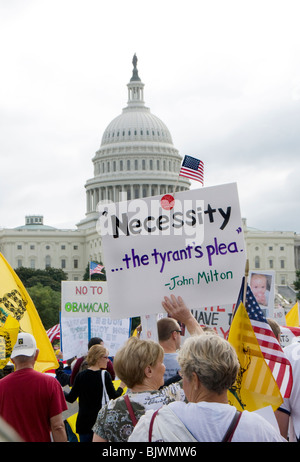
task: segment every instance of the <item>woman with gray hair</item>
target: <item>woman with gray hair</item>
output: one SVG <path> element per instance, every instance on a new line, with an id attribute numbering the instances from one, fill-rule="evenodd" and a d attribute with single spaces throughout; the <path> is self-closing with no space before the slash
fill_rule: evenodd
<path id="1" fill-rule="evenodd" d="M 93 442 L 126 442 L 137 422 L 147 409 L 152 409 L 156 410 L 165 404 L 178 400 L 184 400 L 185 396 L 180 381 L 160 389 L 164 383 L 165 364 L 163 364 L 164 350 L 158 343 L 148 340 L 142 340 L 132 336 L 117 352 L 114 359 L 114 369 L 117 376 L 129 387 L 126 395 L 111 401 L 100 410 L 93 428 L 94 433 Z M 185 304 L 181 297 L 165 297 L 162 305 L 168 314 L 179 321 L 184 323 L 190 335 L 201 334 L 202 329 Z"/>
<path id="2" fill-rule="evenodd" d="M 111 401 L 100 410 L 93 428 L 94 433 L 93 442 L 126 442 L 133 429 L 135 424 L 147 409 L 158 409 L 163 404 L 167 404 L 177 399 L 184 399 L 184 394 L 180 384 L 174 384 L 159 390 L 159 388 L 163 385 L 165 368 L 163 363 L 164 351 L 162 347 L 157 343 L 149 340 L 142 340 L 136 337 L 131 337 L 117 352 L 114 359 L 114 369 L 118 377 L 126 384 L 129 389 L 125 395 Z"/>
<path id="3" fill-rule="evenodd" d="M 245 411 L 240 413 L 228 403 L 227 393 L 229 388 L 234 384 L 239 370 L 239 362 L 235 351 L 229 342 L 214 334 L 205 334 L 188 338 L 183 345 L 178 355 L 178 359 L 183 379 L 183 388 L 188 403 L 182 402 L 174 402 L 162 407 L 157 411 L 149 410 L 139 421 L 128 441 L 133 442 L 141 441 L 166 442 L 215 442 L 230 441 L 241 442 L 284 441 L 278 431 L 268 422 L 258 414 Z"/>

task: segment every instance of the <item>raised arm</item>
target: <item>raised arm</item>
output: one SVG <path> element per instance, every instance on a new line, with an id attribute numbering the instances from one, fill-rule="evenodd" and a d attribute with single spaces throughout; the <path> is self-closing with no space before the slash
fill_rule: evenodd
<path id="1" fill-rule="evenodd" d="M 190 335 L 199 335 L 203 334 L 203 330 L 194 317 L 191 312 L 186 306 L 183 300 L 180 296 L 176 298 L 173 294 L 169 297 L 165 296 L 163 302 L 162 300 L 162 305 L 165 310 L 169 315 L 171 317 L 185 324 L 186 327 Z"/>

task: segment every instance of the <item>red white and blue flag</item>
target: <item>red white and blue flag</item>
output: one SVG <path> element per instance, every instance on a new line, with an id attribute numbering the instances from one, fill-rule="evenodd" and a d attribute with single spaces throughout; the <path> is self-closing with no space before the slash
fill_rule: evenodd
<path id="1" fill-rule="evenodd" d="M 101 271 L 104 269 L 104 266 L 101 265 L 94 262 L 90 262 L 90 275 L 97 274 L 105 274 Z"/>
<path id="2" fill-rule="evenodd" d="M 179 176 L 187 177 L 194 180 L 201 182 L 203 186 L 204 180 L 204 163 L 200 160 L 190 156 L 185 155 L 179 174 Z"/>
<path id="3" fill-rule="evenodd" d="M 288 398 L 291 392 L 293 381 L 291 364 L 286 357 L 282 348 L 265 317 L 263 312 L 256 300 L 248 284 L 247 285 L 245 307 L 254 332 L 262 353 L 267 364 L 271 371 L 283 398 Z M 241 301 L 243 303 L 244 279 L 236 308 L 238 308 Z"/>
<path id="4" fill-rule="evenodd" d="M 60 338 L 60 325 L 58 324 L 47 330 L 47 334 L 49 338 L 51 343 L 53 343 L 54 340 L 59 340 Z"/>

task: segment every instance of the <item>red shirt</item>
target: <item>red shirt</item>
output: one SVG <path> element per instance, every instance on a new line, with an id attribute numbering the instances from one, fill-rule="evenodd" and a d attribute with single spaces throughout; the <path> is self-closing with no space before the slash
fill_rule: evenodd
<path id="1" fill-rule="evenodd" d="M 0 380 L 0 415 L 19 435 L 25 442 L 50 442 L 50 418 L 60 414 L 67 409 L 67 406 L 62 388 L 58 381 L 54 378 L 43 373 L 38 372 L 31 368 L 25 368 L 18 371 L 13 372 Z"/>

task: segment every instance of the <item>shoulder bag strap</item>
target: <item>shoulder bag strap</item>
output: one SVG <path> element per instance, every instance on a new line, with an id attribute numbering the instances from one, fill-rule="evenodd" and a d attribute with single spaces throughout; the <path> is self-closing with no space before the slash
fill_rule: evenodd
<path id="1" fill-rule="evenodd" d="M 101 370 L 102 386 L 103 386 L 102 395 L 102 406 L 103 406 L 109 401 L 109 397 L 106 389 L 105 380 L 105 370 Z"/>
<path id="2" fill-rule="evenodd" d="M 125 395 L 124 398 L 128 411 L 132 421 L 134 427 L 137 423 L 137 420 L 132 407 L 130 400 L 128 395 Z"/>
<path id="3" fill-rule="evenodd" d="M 231 442 L 232 438 L 242 414 L 240 411 L 236 410 L 236 412 L 226 433 L 222 440 L 222 442 Z"/>
<path id="4" fill-rule="evenodd" d="M 153 414 L 151 418 L 150 424 L 149 427 L 148 442 L 152 442 L 152 434 L 153 430 L 154 420 L 158 413 L 159 409 L 157 409 Z"/>

